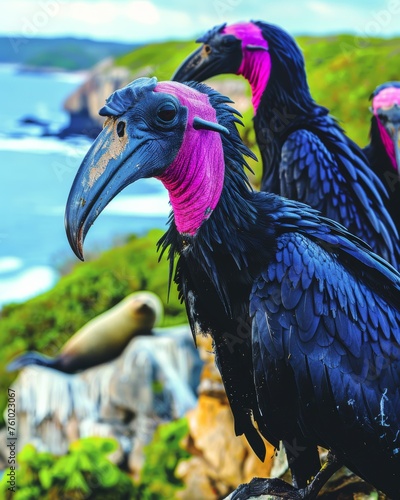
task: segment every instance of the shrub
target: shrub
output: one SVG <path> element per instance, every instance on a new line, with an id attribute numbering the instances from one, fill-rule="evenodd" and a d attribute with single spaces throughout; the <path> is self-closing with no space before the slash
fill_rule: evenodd
<path id="1" fill-rule="evenodd" d="M 83 438 L 71 444 L 68 453 L 62 456 L 55 456 L 47 452 L 38 452 L 34 446 L 30 444 L 26 445 L 17 456 L 17 464 L 15 494 L 10 489 L 10 485 L 7 481 L 10 469 L 6 470 L 4 475 L 0 482 L 0 496 L 6 500 L 56 500 L 93 500 L 127 500 L 131 498 L 136 498 L 135 488 L 129 476 L 108 460 L 107 456 L 118 448 L 116 440 L 108 438 L 92 438 Z"/>
<path id="2" fill-rule="evenodd" d="M 181 447 L 181 441 L 189 432 L 187 420 L 183 418 L 176 421 L 160 425 L 157 430 L 152 441 L 145 449 L 145 462 L 142 470 L 139 484 L 137 485 L 138 491 L 138 499 L 143 500 L 164 500 L 176 498 L 176 492 L 183 487 L 182 481 L 175 474 L 176 468 L 180 461 L 189 458 L 190 454 Z"/>

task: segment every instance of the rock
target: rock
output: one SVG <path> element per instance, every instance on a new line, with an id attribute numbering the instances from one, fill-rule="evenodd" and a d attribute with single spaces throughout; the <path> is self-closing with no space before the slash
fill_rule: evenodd
<path id="1" fill-rule="evenodd" d="M 132 428 L 135 438 L 132 443 L 128 456 L 128 468 L 131 474 L 136 481 L 139 481 L 142 468 L 145 461 L 145 448 L 151 441 L 158 426 L 162 421 L 161 419 L 144 415 L 140 415 L 132 421 Z"/>
<path id="2" fill-rule="evenodd" d="M 4 470 L 8 466 L 8 462 L 9 456 L 8 457 L 7 438 L 7 431 L 6 427 L 3 427 L 0 431 L 0 470 Z"/>
<path id="3" fill-rule="evenodd" d="M 18 121 L 23 125 L 32 125 L 42 127 L 44 128 L 49 126 L 49 122 L 44 120 L 42 120 L 33 116 L 27 116 L 22 118 Z"/>
<path id="4" fill-rule="evenodd" d="M 75 439 L 77 432 L 73 429 L 77 422 L 82 421 L 97 414 L 96 404 L 88 396 L 88 390 L 86 385 L 79 377 L 38 366 L 29 366 L 22 370 L 12 387 L 16 394 L 16 419 L 18 431 L 18 451 L 27 443 L 35 442 L 39 450 L 46 450 L 56 454 L 63 454 L 67 452 L 70 437 Z"/>
<path id="5" fill-rule="evenodd" d="M 193 500 L 208 500 L 221 498 L 221 492 L 225 492 L 227 487 L 223 480 L 220 482 L 215 473 L 212 478 L 209 474 L 210 472 L 210 467 L 204 460 L 202 457 L 194 456 L 188 461 L 181 462 L 178 466 L 176 473 L 176 475 L 182 479 L 185 484 L 185 488 L 177 493 L 177 498 L 184 500 L 188 499 Z"/>
<path id="6" fill-rule="evenodd" d="M 70 119 L 69 125 L 59 133 L 60 137 L 65 137 L 71 135 L 84 135 L 93 138 L 95 138 L 101 130 L 104 121 L 104 117 L 99 116 L 98 111 L 104 104 L 109 95 L 117 89 L 122 87 L 131 81 L 130 73 L 128 69 L 123 67 L 114 67 L 112 59 L 106 59 L 94 67 L 91 71 L 87 80 L 72 94 L 67 99 L 64 104 L 64 109 L 69 113 Z"/>

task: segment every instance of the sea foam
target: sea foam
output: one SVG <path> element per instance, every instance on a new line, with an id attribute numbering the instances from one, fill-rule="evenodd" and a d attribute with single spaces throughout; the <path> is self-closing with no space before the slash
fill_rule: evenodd
<path id="1" fill-rule="evenodd" d="M 35 266 L 22 271 L 19 273 L 10 277 L 4 277 L 0 278 L 0 306 L 12 302 L 19 302 L 24 301 L 41 293 L 49 289 L 54 285 L 58 278 L 57 274 L 52 268 L 45 266 Z"/>

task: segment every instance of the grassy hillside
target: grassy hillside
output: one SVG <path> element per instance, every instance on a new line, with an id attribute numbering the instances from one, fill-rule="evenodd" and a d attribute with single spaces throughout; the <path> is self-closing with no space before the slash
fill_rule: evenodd
<path id="1" fill-rule="evenodd" d="M 380 84 L 387 81 L 400 79 L 400 38 L 385 39 L 369 38 L 363 41 L 348 35 L 343 35 L 335 37 L 321 38 L 300 37 L 298 42 L 304 53 L 309 83 L 312 94 L 316 102 L 329 108 L 331 112 L 341 123 L 350 137 L 363 147 L 368 141 L 368 135 L 370 116 L 369 108 L 370 104 L 369 97 L 372 91 Z"/>
<path id="2" fill-rule="evenodd" d="M 169 80 L 175 70 L 186 56 L 194 50 L 198 45 L 192 41 L 169 41 L 146 45 L 124 55 L 115 58 L 115 64 L 118 66 L 124 66 L 130 68 L 132 72 L 132 77 L 135 78 L 142 76 L 157 76 L 158 80 Z"/>
<path id="3" fill-rule="evenodd" d="M 363 147 L 368 141 L 368 134 L 370 114 L 369 109 L 369 96 L 376 86 L 385 81 L 400 79 L 400 38 L 385 39 L 381 38 L 358 38 L 351 35 L 337 35 L 339 36 L 319 37 L 300 36 L 296 39 L 304 54 L 309 84 L 314 99 L 320 104 L 329 108 L 334 116 L 338 119 L 351 137 Z M 172 42 L 147 45 L 125 55 L 116 58 L 116 64 L 131 68 L 133 77 L 156 75 L 159 80 L 169 79 L 178 66 L 197 45 L 192 42 Z M 242 77 L 227 76 L 223 79 L 238 79 Z M 249 118 L 253 112 L 249 109 Z"/>

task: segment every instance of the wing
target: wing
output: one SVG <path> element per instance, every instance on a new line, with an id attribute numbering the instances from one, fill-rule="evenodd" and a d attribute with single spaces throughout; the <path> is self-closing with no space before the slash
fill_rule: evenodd
<path id="1" fill-rule="evenodd" d="M 329 149 L 316 133 L 303 129 L 298 130 L 289 135 L 282 148 L 280 168 L 280 195 L 303 202 L 320 211 L 324 215 L 340 223 L 370 245 L 374 251 L 399 268 L 400 252 L 397 231 L 382 199 L 385 192 L 381 182 L 367 166 L 364 159 L 353 143 L 346 143 L 337 133 L 333 126 L 332 131 L 326 134 L 329 139 Z"/>
<path id="2" fill-rule="evenodd" d="M 272 407 L 277 414 L 276 401 L 270 398 L 280 389 L 283 393 L 287 388 L 277 385 L 270 372 L 277 374 L 276 366 L 292 381 L 287 393 L 294 401 L 298 424 L 305 436 L 313 436 L 317 443 L 341 453 L 344 462 L 363 477 L 374 478 L 373 466 L 380 471 L 384 466 L 387 472 L 382 476 L 387 485 L 395 482 L 393 475 L 400 465 L 400 309 L 386 303 L 354 274 L 349 273 L 333 255 L 299 233 L 287 233 L 279 238 L 276 258 L 260 276 L 254 285 L 251 296 L 251 314 L 253 318 L 254 353 L 259 353 L 255 363 L 255 379 L 263 381 L 263 394 L 258 394 L 262 414 L 267 414 Z M 288 404 L 279 409 L 284 416 Z"/>

